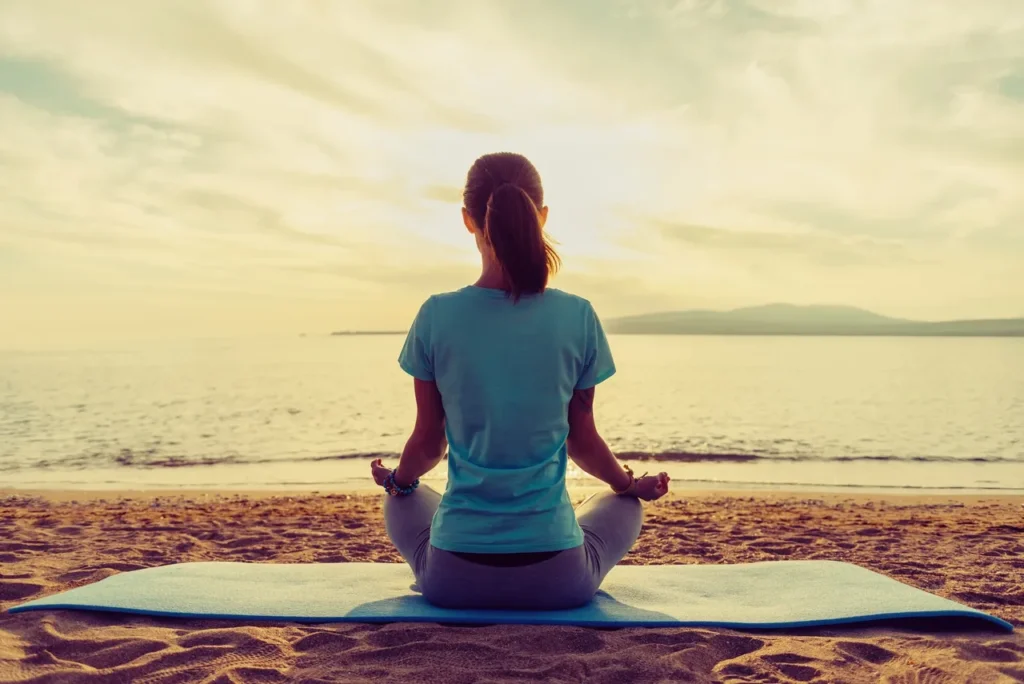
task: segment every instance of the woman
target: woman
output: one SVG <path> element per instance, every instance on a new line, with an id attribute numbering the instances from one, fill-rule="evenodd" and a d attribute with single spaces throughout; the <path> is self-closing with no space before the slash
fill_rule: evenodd
<path id="1" fill-rule="evenodd" d="M 473 286 L 428 298 L 418 313 L 399 358 L 400 366 L 413 377 L 417 410 L 416 424 L 394 472 L 377 460 L 372 465 L 374 480 L 388 491 L 383 508 L 387 533 L 413 570 L 424 597 L 433 604 L 451 608 L 563 609 L 588 604 L 609 570 L 623 558 L 639 536 L 642 519 L 640 499 L 655 500 L 668 492 L 667 474 L 638 478 L 620 465 L 596 429 L 592 412 L 596 386 L 616 371 L 599 319 L 588 301 L 545 286 L 560 260 L 542 232 L 547 215 L 540 178 L 532 164 L 520 154 L 501 153 L 483 156 L 470 168 L 464 193 L 463 221 L 482 255 L 482 275 Z M 592 497 L 574 511 L 564 484 L 568 456 L 584 471 L 608 484 L 612 491 Z M 448 446 L 448 486 L 443 496 L 417 482 L 441 460 Z"/>

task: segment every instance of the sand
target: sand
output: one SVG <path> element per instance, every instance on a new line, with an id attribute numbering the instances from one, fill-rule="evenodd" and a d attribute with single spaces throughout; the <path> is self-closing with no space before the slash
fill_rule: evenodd
<path id="1" fill-rule="evenodd" d="M 908 623 L 779 632 L 684 628 L 605 630 L 557 627 L 250 623 L 227 621 L 164 619 L 71 611 L 0 614 L 0 682 L 345 682 L 368 681 L 439 682 L 559 681 L 570 682 L 1014 682 L 1024 677 L 1024 499 L 965 497 L 959 499 L 790 494 L 734 495 L 718 493 L 676 495 L 650 506 L 643 534 L 627 563 L 730 563 L 779 559 L 832 559 L 856 563 L 1004 618 L 1019 628 L 1012 635 L 951 621 L 941 629 Z M 320 562 L 400 560 L 384 534 L 379 498 L 368 495 L 274 495 L 216 496 L 194 492 L 179 497 L 67 492 L 40 497 L 0 492 L 0 611 L 23 601 L 98 580 L 118 572 L 182 561 Z"/>

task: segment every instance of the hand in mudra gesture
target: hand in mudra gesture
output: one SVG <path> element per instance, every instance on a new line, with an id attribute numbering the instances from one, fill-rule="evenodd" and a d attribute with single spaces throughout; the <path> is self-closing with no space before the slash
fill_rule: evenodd
<path id="1" fill-rule="evenodd" d="M 388 468 L 382 464 L 382 460 L 378 458 L 371 462 L 371 471 L 373 479 L 378 486 L 384 486 L 385 479 L 392 469 Z"/>
<path id="2" fill-rule="evenodd" d="M 662 472 L 656 475 L 646 475 L 636 479 L 636 496 L 641 499 L 647 501 L 653 501 L 659 499 L 668 492 L 670 479 L 666 472 Z"/>

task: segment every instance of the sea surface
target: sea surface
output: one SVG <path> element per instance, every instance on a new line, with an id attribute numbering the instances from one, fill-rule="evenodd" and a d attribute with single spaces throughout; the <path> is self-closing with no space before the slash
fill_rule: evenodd
<path id="1" fill-rule="evenodd" d="M 639 470 L 668 470 L 677 488 L 1024 492 L 1024 339 L 665 336 L 610 336 L 619 374 L 597 389 L 597 424 L 612 447 Z M 395 363 L 402 336 L 377 335 L 195 341 L 62 351 L 0 352 L 0 487 L 128 489 L 138 487 L 348 489 L 367 486 L 368 459 L 399 452 L 415 417 L 412 384 Z M 575 467 L 569 472 L 574 484 L 586 483 L 585 476 Z M 442 465 L 429 478 L 444 481 Z"/>

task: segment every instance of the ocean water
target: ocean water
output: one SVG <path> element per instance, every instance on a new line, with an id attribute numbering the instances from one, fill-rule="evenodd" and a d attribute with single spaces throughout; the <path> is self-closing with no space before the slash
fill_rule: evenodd
<path id="1" fill-rule="evenodd" d="M 611 446 L 639 470 L 668 470 L 677 488 L 886 489 L 981 491 L 1024 491 L 1024 339 L 652 336 L 610 336 L 620 373 L 597 389 L 597 423 Z M 200 341 L 68 351 L 0 352 L 0 487 L 217 487 L 331 489 L 363 486 L 370 456 L 400 452 L 415 414 L 411 383 L 394 362 L 403 338 L 385 335 Z M 586 477 L 575 467 L 569 474 L 576 484 Z M 443 481 L 443 466 L 429 476 Z"/>

